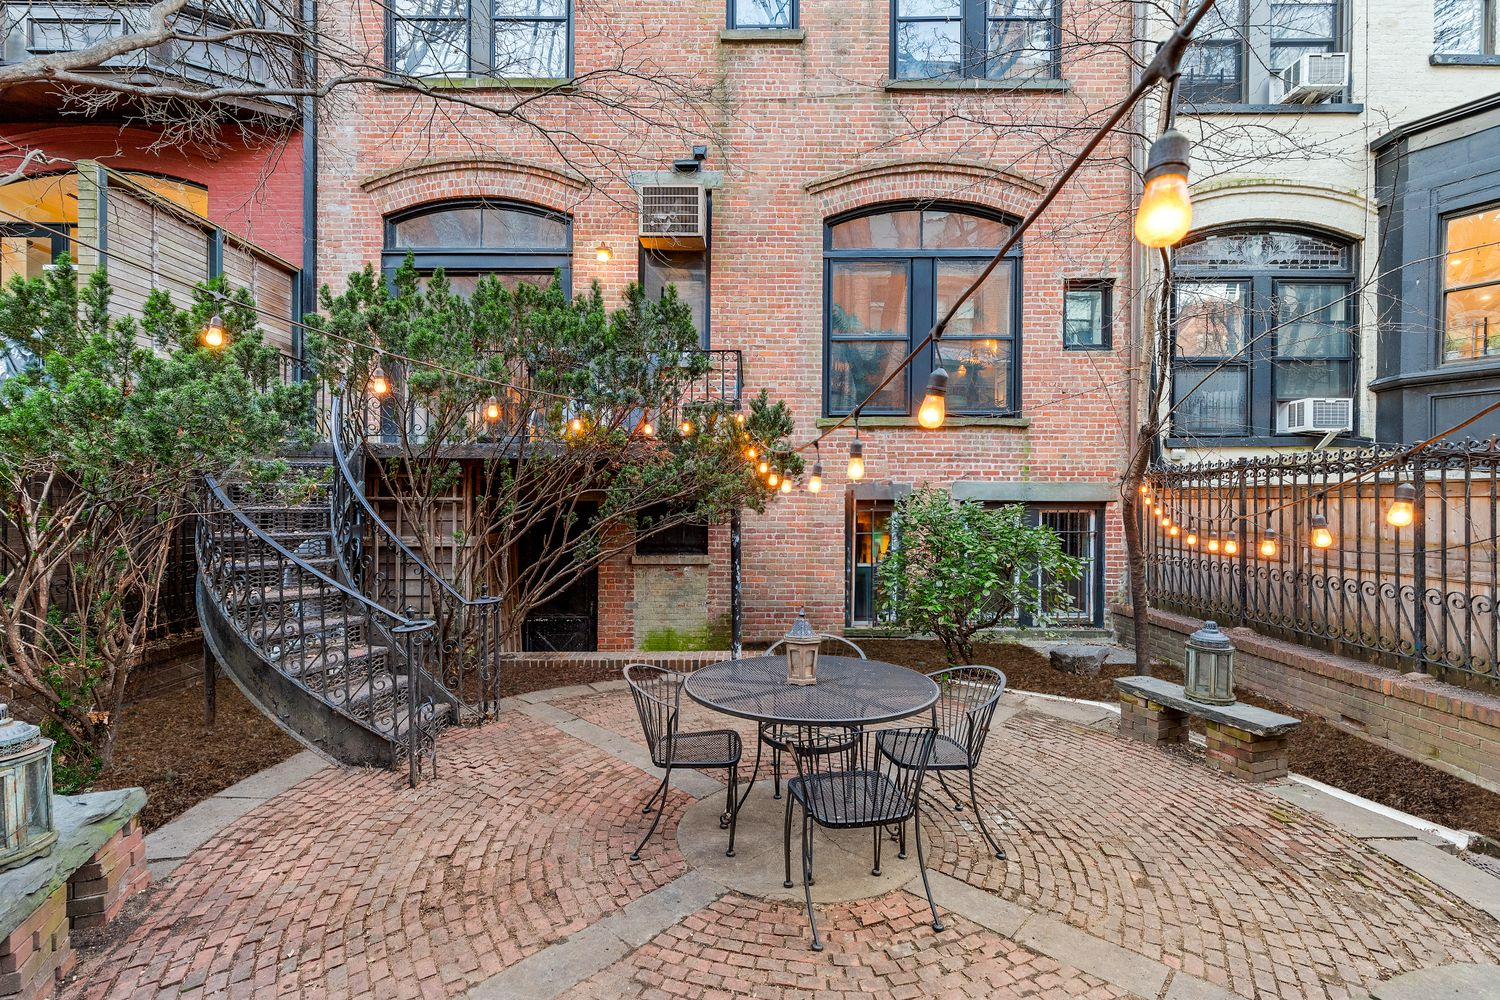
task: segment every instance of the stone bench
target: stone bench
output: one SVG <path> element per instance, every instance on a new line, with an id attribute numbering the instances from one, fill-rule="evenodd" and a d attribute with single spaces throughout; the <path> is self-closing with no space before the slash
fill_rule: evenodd
<path id="1" fill-rule="evenodd" d="M 1187 742 L 1189 715 L 1206 720 L 1208 762 L 1221 772 L 1253 782 L 1263 782 L 1286 776 L 1288 769 L 1286 736 L 1301 723 L 1298 719 L 1244 703 L 1221 706 L 1202 704 L 1186 697 L 1183 686 L 1153 677 L 1132 676 L 1115 679 L 1121 702 L 1121 733 L 1126 737 L 1153 744 Z"/>

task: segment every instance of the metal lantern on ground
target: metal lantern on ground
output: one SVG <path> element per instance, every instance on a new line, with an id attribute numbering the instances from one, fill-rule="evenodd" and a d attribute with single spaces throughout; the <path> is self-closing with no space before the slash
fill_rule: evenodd
<path id="1" fill-rule="evenodd" d="M 788 666 L 787 683 L 794 685 L 816 685 L 816 671 L 820 638 L 812 629 L 805 615 L 805 609 L 799 609 L 798 618 L 784 640 Z"/>
<path id="2" fill-rule="evenodd" d="M 0 870 L 16 866 L 50 850 L 57 837 L 52 814 L 52 741 L 42 737 L 37 726 L 10 717 L 7 705 L 0 704 L 0 839 Z"/>
<path id="3" fill-rule="evenodd" d="M 1218 627 L 1214 621 L 1206 621 L 1201 629 L 1191 635 L 1185 645 L 1185 694 L 1190 699 L 1208 705 L 1229 705 L 1236 701 L 1233 691 L 1233 664 L 1234 648 L 1229 638 Z"/>

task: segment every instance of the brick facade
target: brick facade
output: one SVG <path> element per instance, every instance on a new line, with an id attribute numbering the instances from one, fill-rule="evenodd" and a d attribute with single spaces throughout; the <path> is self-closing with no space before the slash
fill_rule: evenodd
<path id="1" fill-rule="evenodd" d="M 695 138 L 711 147 L 705 169 L 723 173 L 712 193 L 711 347 L 744 351 L 747 396 L 765 388 L 794 407 L 797 443 L 810 439 L 823 412 L 824 222 L 839 213 L 895 201 L 942 199 L 1023 217 L 1081 137 L 1077 124 L 1125 95 L 1131 70 L 1121 42 L 1130 37 L 1129 6 L 1090 8 L 1065 35 L 1061 89 L 887 90 L 891 5 L 885 0 L 802 6 L 805 39 L 745 45 L 721 40 L 724 0 L 669 4 L 641 0 L 611 0 L 574 11 L 574 65 L 579 78 L 619 62 L 619 43 L 630 44 L 630 61 L 702 86 L 716 83 L 726 108 L 680 130 L 648 127 L 590 101 L 546 96 L 528 107 L 528 116 L 543 127 L 569 129 L 548 139 L 512 120 L 456 104 L 441 104 L 383 87 L 360 91 L 319 132 L 319 277 L 329 282 L 380 258 L 384 216 L 446 199 L 485 197 L 523 201 L 569 214 L 573 221 L 572 285 L 576 291 L 597 280 L 611 297 L 640 273 L 631 171 L 668 169 Z M 1011 485 L 1055 484 L 1063 501 L 1076 486 L 1101 502 L 1121 463 L 1129 309 L 1116 301 L 1115 353 L 1061 350 L 1063 283 L 1068 278 L 1113 278 L 1122 291 L 1130 284 L 1126 139 L 1112 138 L 1025 239 L 1019 338 L 1021 419 L 924 432 L 911 425 L 864 430 L 869 483 L 947 486 L 958 480 Z M 781 635 L 804 605 L 817 629 L 840 630 L 845 621 L 846 430 L 823 448 L 827 490 L 778 496 L 765 516 L 747 515 L 743 533 L 746 641 Z M 600 573 L 599 641 L 604 650 L 642 639 L 633 610 L 663 595 L 637 592 L 649 575 L 624 556 Z M 364 0 L 323 5 L 331 28 L 380 59 L 384 7 Z M 703 618 L 712 625 L 728 612 L 727 540 L 715 531 Z M 1104 515 L 1109 589 L 1123 572 L 1116 503 Z M 503 107 L 518 94 L 477 86 L 463 90 L 464 99 Z M 601 264 L 590 251 L 602 241 L 613 249 L 614 260 Z"/>
<path id="2" fill-rule="evenodd" d="M 1236 647 L 1235 685 L 1320 717 L 1407 755 L 1500 791 L 1500 697 L 1447 684 L 1422 674 L 1403 674 L 1237 628 L 1227 630 Z M 1202 625 L 1196 619 L 1152 609 L 1154 656 L 1181 665 L 1186 637 Z M 1133 642 L 1133 621 L 1124 609 L 1111 608 L 1123 642 Z"/>

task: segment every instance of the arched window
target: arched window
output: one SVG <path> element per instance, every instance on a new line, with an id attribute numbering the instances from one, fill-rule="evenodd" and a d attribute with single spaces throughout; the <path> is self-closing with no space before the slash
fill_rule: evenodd
<path id="1" fill-rule="evenodd" d="M 1349 242 L 1323 234 L 1287 229 L 1260 229 L 1212 233 L 1191 239 L 1178 250 L 1174 260 L 1173 309 L 1173 436 L 1265 438 L 1284 433 L 1279 404 L 1306 397 L 1353 398 L 1355 375 L 1355 250 Z"/>
<path id="2" fill-rule="evenodd" d="M 510 283 L 547 284 L 559 270 L 565 291 L 570 287 L 571 255 L 571 224 L 568 217 L 536 206 L 498 201 L 476 200 L 427 206 L 391 216 L 386 220 L 383 264 L 388 275 L 396 270 L 409 252 L 414 255 L 416 266 L 425 274 L 441 266 L 457 291 L 468 291 L 482 274 L 500 274 Z"/>
<path id="3" fill-rule="evenodd" d="M 846 415 L 895 368 L 984 267 L 1010 234 L 1009 222 L 971 207 L 928 204 L 920 206 L 885 207 L 829 221 L 825 234 L 825 413 Z M 873 400 L 865 413 L 911 415 L 932 368 L 941 363 L 950 374 L 948 409 L 953 413 L 994 414 L 1016 410 L 1019 380 L 1015 346 L 1020 320 L 1020 250 L 1017 246 L 954 317 L 939 348 L 925 350 Z"/>

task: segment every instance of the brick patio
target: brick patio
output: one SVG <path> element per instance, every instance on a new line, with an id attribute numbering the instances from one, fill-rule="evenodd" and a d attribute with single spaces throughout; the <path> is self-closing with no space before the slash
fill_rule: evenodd
<path id="1" fill-rule="evenodd" d="M 1448 963 L 1500 961 L 1500 925 L 1370 847 L 1271 793 L 1217 775 L 1191 750 L 1166 752 L 1120 739 L 1113 724 L 1082 726 L 1007 698 L 978 780 L 1010 860 L 994 862 L 968 816 L 934 804 L 924 815 L 932 868 L 958 882 L 938 882 L 945 931 L 927 926 L 924 900 L 893 881 L 884 896 L 818 906 L 829 944 L 821 956 L 808 951 L 801 907 L 720 887 L 633 942 L 603 933 L 696 879 L 676 844 L 676 822 L 695 796 L 674 792 L 660 831 L 634 865 L 625 858 L 645 828 L 638 808 L 659 780 L 630 763 L 639 733 L 625 692 L 571 690 L 529 697 L 492 726 L 445 735 L 439 776 L 411 792 L 396 774 L 326 769 L 236 820 L 152 890 L 129 937 L 82 962 L 65 997 L 173 996 L 444 997 L 475 989 L 500 972 L 528 970 L 554 952 L 568 973 L 545 995 L 570 997 L 1032 996 L 1104 997 L 1167 996 L 1358 997 L 1394 974 Z M 1129 977 L 1101 975 L 1097 953 L 1122 968 L 1143 967 L 1149 993 Z M 724 720 L 685 708 L 684 726 Z M 996 909 L 1016 915 L 1013 928 L 985 915 Z M 1169 992 L 1191 983 L 1213 992 Z M 1079 941 L 1063 952 L 1046 942 Z"/>

